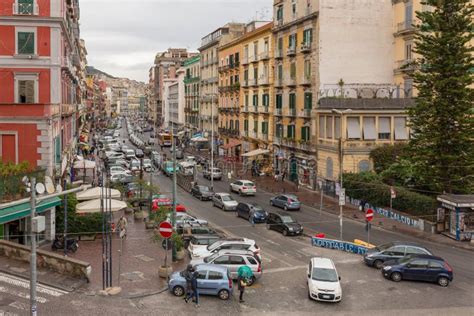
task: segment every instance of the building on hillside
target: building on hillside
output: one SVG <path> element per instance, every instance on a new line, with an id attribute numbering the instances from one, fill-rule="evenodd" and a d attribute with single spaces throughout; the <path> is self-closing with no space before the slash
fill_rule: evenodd
<path id="1" fill-rule="evenodd" d="M 193 131 L 201 130 L 202 126 L 199 125 L 200 95 L 200 55 L 198 55 L 185 60 L 184 64 L 185 76 L 184 80 L 185 88 L 185 123 L 187 128 Z"/>
<path id="2" fill-rule="evenodd" d="M 200 68 L 201 66 L 201 87 L 200 91 L 201 95 L 200 112 L 200 124 L 202 131 L 210 132 L 212 127 L 217 128 L 218 118 L 217 106 L 218 102 L 218 83 L 219 79 L 218 74 L 218 52 L 219 46 L 224 44 L 242 35 L 243 34 L 245 25 L 241 23 L 229 23 L 224 26 L 219 28 L 201 39 L 201 45 L 198 49 L 201 55 Z"/>
<path id="3" fill-rule="evenodd" d="M 0 6 L 1 13 L 0 20 L 0 85 L 2 89 L 0 97 L 0 154 L 2 161 L 16 163 L 28 161 L 33 168 L 44 168 L 48 176 L 53 176 L 57 179 L 65 177 L 68 164 L 72 161 L 78 136 L 78 130 L 85 121 L 80 115 L 83 109 L 82 100 L 85 84 L 84 70 L 86 50 L 80 39 L 78 1 L 53 0 L 37 1 L 30 1 L 4 1 Z"/>
<path id="4" fill-rule="evenodd" d="M 162 127 L 166 129 L 170 129 L 171 112 L 170 108 L 172 104 L 177 106 L 178 100 L 178 89 L 177 85 L 178 79 L 174 78 L 175 79 L 164 79 L 162 82 L 162 90 L 161 94 L 163 99 L 163 122 Z M 177 86 L 172 89 L 170 87 L 176 84 Z"/>
<path id="5" fill-rule="evenodd" d="M 164 52 L 157 53 L 155 57 L 154 66 L 149 69 L 149 79 L 150 93 L 148 97 L 150 101 L 149 106 L 150 106 L 149 111 L 151 114 L 151 118 L 157 127 L 161 126 L 164 121 L 164 111 L 163 106 L 164 98 L 162 94 L 163 90 L 163 80 L 176 78 L 176 70 L 181 67 L 184 61 L 188 58 L 197 55 L 194 53 L 190 53 L 184 48 L 170 48 Z"/>

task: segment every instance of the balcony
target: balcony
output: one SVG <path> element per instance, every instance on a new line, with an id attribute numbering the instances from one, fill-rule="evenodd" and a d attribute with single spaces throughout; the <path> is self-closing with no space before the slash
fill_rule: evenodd
<path id="1" fill-rule="evenodd" d="M 249 60 L 248 55 L 247 57 L 243 57 L 242 60 L 242 65 L 248 65 L 249 64 Z"/>
<path id="2" fill-rule="evenodd" d="M 242 82 L 242 87 L 244 88 L 248 88 L 249 86 L 248 78 L 247 81 L 245 78 Z"/>
<path id="3" fill-rule="evenodd" d="M 249 62 L 251 63 L 255 63 L 259 61 L 258 57 L 259 56 L 255 54 L 249 57 Z"/>
<path id="4" fill-rule="evenodd" d="M 259 139 L 263 140 L 264 141 L 268 141 L 269 137 L 269 135 L 264 133 L 260 133 L 262 134 L 259 134 Z"/>
<path id="5" fill-rule="evenodd" d="M 218 68 L 219 73 L 225 72 L 225 71 L 229 70 L 230 66 L 228 65 L 224 65 L 219 67 Z"/>
<path id="6" fill-rule="evenodd" d="M 282 139 L 283 138 L 279 137 L 274 136 L 273 139 L 273 143 L 276 144 L 281 145 L 282 143 Z"/>
<path id="7" fill-rule="evenodd" d="M 249 133 L 249 137 L 252 138 L 257 139 L 258 137 L 256 132 L 254 131 L 250 131 Z"/>
<path id="8" fill-rule="evenodd" d="M 253 105 L 250 110 L 250 112 L 254 113 L 258 113 L 258 106 L 254 105 Z"/>
<path id="9" fill-rule="evenodd" d="M 21 3 L 13 3 L 13 15 L 38 15 L 39 13 L 39 8 L 37 4 Z"/>
<path id="10" fill-rule="evenodd" d="M 305 151 L 315 151 L 315 147 L 313 146 L 309 140 L 299 140 L 296 144 L 298 149 Z"/>
<path id="11" fill-rule="evenodd" d="M 62 58 L 62 64 L 61 66 L 63 70 L 67 70 L 72 76 L 75 76 L 76 75 L 76 71 L 74 66 L 73 65 L 70 57 L 66 56 Z"/>
<path id="12" fill-rule="evenodd" d="M 416 21 L 412 20 L 407 20 L 397 24 L 396 34 L 400 35 L 410 33 L 415 31 L 414 22 Z"/>
<path id="13" fill-rule="evenodd" d="M 277 116 L 282 116 L 283 114 L 282 108 L 275 108 L 274 111 L 274 115 Z"/>
<path id="14" fill-rule="evenodd" d="M 283 54 L 283 53 L 282 49 L 277 49 L 275 50 L 275 54 L 274 58 L 276 59 L 280 59 L 284 57 Z"/>
<path id="15" fill-rule="evenodd" d="M 295 56 L 296 54 L 296 48 L 294 47 L 288 47 L 287 52 L 287 56 Z"/>
<path id="16" fill-rule="evenodd" d="M 264 114 L 269 114 L 269 107 L 267 106 L 261 106 L 260 105 L 259 110 L 258 112 Z"/>
<path id="17" fill-rule="evenodd" d="M 310 86 L 312 84 L 311 77 L 310 75 L 304 75 L 302 79 L 300 85 L 305 86 Z"/>
<path id="18" fill-rule="evenodd" d="M 243 106 L 242 109 L 243 114 L 244 113 L 248 113 L 249 111 L 249 107 L 247 106 Z"/>
<path id="19" fill-rule="evenodd" d="M 61 113 L 63 116 L 67 116 L 72 114 L 76 112 L 76 106 L 73 104 L 61 104 Z"/>
<path id="20" fill-rule="evenodd" d="M 253 87 L 258 85 L 258 82 L 256 78 L 252 78 L 254 79 L 249 79 L 249 86 L 252 86 Z"/>
<path id="21" fill-rule="evenodd" d="M 413 72 L 415 69 L 414 60 L 410 59 L 403 59 L 405 60 L 400 60 L 395 62 L 395 71 L 398 72 Z"/>
<path id="22" fill-rule="evenodd" d="M 303 109 L 299 114 L 300 117 L 307 118 L 311 118 L 312 116 L 312 109 Z"/>
<path id="23" fill-rule="evenodd" d="M 275 20 L 275 27 L 281 27 L 283 24 L 283 19 L 279 19 Z"/>
<path id="24" fill-rule="evenodd" d="M 310 53 L 312 49 L 311 44 L 311 42 L 304 42 L 301 44 L 300 51 L 303 53 Z"/>
<path id="25" fill-rule="evenodd" d="M 289 87 L 295 87 L 297 85 L 296 80 L 295 78 L 288 78 L 286 84 Z"/>
<path id="26" fill-rule="evenodd" d="M 199 108 L 193 108 L 192 107 L 191 112 L 195 113 L 199 112 Z"/>
<path id="27" fill-rule="evenodd" d="M 269 52 L 267 51 L 265 51 L 261 53 L 260 56 L 259 55 L 261 61 L 264 61 L 269 60 L 270 56 L 269 58 Z"/>
<path id="28" fill-rule="evenodd" d="M 278 88 L 283 87 L 283 80 L 280 78 L 278 78 L 274 80 L 274 87 Z"/>
<path id="29" fill-rule="evenodd" d="M 260 75 L 258 82 L 260 85 L 264 85 L 265 86 L 269 85 L 269 77 L 265 75 L 261 76 Z"/>
<path id="30" fill-rule="evenodd" d="M 249 131 L 247 130 L 246 132 L 245 129 L 242 133 L 242 136 L 245 137 L 249 137 Z"/>
<path id="31" fill-rule="evenodd" d="M 287 112 L 287 116 L 290 117 L 296 117 L 296 108 L 289 108 Z"/>

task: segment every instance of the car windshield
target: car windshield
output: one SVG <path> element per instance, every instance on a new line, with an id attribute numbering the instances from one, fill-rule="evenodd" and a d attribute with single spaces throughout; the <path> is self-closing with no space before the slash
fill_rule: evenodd
<path id="1" fill-rule="evenodd" d="M 217 241 L 207 246 L 207 250 L 211 251 L 216 248 L 223 243 L 221 241 Z"/>
<path id="2" fill-rule="evenodd" d="M 398 260 L 398 263 L 401 264 L 405 264 L 409 262 L 412 258 L 413 257 L 409 255 L 407 256 L 406 256 Z"/>
<path id="3" fill-rule="evenodd" d="M 132 161 L 131 164 L 131 166 L 139 166 L 140 164 L 140 162 L 138 161 Z"/>
<path id="4" fill-rule="evenodd" d="M 285 223 L 295 223 L 295 221 L 289 216 L 281 216 L 281 218 L 284 224 Z"/>
<path id="5" fill-rule="evenodd" d="M 151 160 L 149 159 L 144 159 L 143 162 L 145 164 L 151 164 Z"/>
<path id="6" fill-rule="evenodd" d="M 205 260 L 202 260 L 206 263 L 213 261 L 219 254 L 219 252 L 218 252 L 214 254 L 203 259 Z"/>
<path id="7" fill-rule="evenodd" d="M 243 185 L 246 186 L 254 186 L 254 183 L 252 182 L 243 182 Z"/>
<path id="8" fill-rule="evenodd" d="M 223 195 L 222 197 L 222 201 L 236 201 L 229 195 Z"/>
<path id="9" fill-rule="evenodd" d="M 253 204 L 250 206 L 252 207 L 250 208 L 256 212 L 262 212 L 264 211 L 263 208 L 258 205 Z"/>
<path id="10" fill-rule="evenodd" d="M 319 268 L 313 268 L 312 275 L 312 279 L 317 281 L 330 282 L 337 282 L 338 278 L 335 270 L 333 269 Z"/>

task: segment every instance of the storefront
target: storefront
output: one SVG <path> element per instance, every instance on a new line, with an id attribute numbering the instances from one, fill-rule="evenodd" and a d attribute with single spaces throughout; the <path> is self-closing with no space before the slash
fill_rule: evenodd
<path id="1" fill-rule="evenodd" d="M 474 195 L 457 195 L 447 194 L 438 196 L 437 199 L 441 204 L 438 210 L 438 230 L 444 234 L 459 241 L 469 241 L 473 239 L 472 237 L 474 233 Z"/>
<path id="2" fill-rule="evenodd" d="M 26 245 L 30 244 L 26 236 L 27 236 L 29 224 L 29 219 L 31 211 L 29 201 L 15 206 L 0 208 L 0 238 Z M 55 232 L 55 207 L 61 204 L 61 199 L 56 197 L 42 201 L 36 206 L 36 214 L 45 216 L 46 228 L 44 234 L 38 234 L 37 241 L 54 240 Z"/>

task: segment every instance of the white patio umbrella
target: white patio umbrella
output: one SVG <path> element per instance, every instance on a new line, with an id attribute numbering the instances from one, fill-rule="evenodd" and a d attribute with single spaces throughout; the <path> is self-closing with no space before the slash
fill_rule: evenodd
<path id="1" fill-rule="evenodd" d="M 100 212 L 101 210 L 101 199 L 95 199 L 93 200 L 87 201 L 76 205 L 76 212 L 81 214 L 96 213 Z M 127 205 L 125 202 L 113 199 L 103 199 L 104 203 L 104 207 L 106 202 L 108 206 L 110 203 L 111 205 L 111 211 L 114 212 L 121 210 L 127 207 Z"/>
<path id="2" fill-rule="evenodd" d="M 96 167 L 96 163 L 94 161 L 86 160 L 81 160 L 74 162 L 74 166 L 73 164 L 74 169 L 93 169 Z"/>
<path id="3" fill-rule="evenodd" d="M 101 192 L 102 188 L 100 187 L 96 187 L 80 192 L 79 191 L 76 195 L 77 200 L 80 201 L 87 201 L 96 199 L 100 199 L 101 195 Z M 120 191 L 115 189 L 110 189 L 111 194 L 111 198 L 116 198 L 120 199 L 121 195 Z M 104 188 L 104 191 L 109 190 L 108 188 Z M 109 195 L 109 191 L 107 191 L 107 195 Z"/>

